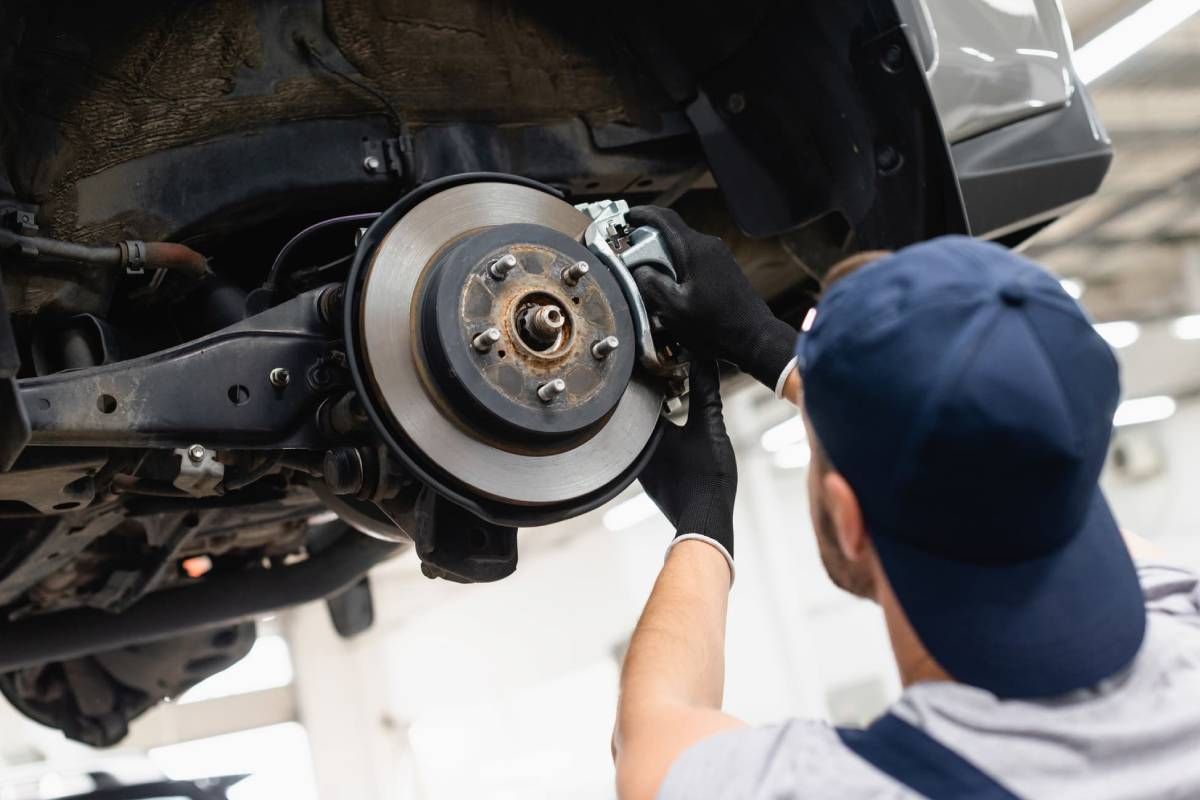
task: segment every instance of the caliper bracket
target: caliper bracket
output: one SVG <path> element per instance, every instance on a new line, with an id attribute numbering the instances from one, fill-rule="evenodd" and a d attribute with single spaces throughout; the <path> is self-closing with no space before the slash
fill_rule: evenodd
<path id="1" fill-rule="evenodd" d="M 660 350 L 654 340 L 650 315 L 631 272 L 638 267 L 649 266 L 667 274 L 675 281 L 678 277 L 658 231 L 646 226 L 631 230 L 625 220 L 629 207 L 625 200 L 605 200 L 576 205 L 577 209 L 593 219 L 583 236 L 583 243 L 608 265 L 619 284 L 632 312 L 637 339 L 636 345 L 639 359 L 643 366 L 653 374 L 666 377 L 678 376 L 684 365 Z"/>

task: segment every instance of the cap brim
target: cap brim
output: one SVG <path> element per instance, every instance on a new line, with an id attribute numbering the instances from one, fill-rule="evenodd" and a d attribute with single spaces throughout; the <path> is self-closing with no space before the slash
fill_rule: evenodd
<path id="1" fill-rule="evenodd" d="M 1065 546 L 1047 555 L 1013 564 L 983 565 L 936 556 L 889 538 L 877 537 L 874 543 L 897 599 L 926 649 L 954 679 L 989 690 L 1000 697 L 1048 697 L 1095 685 L 1129 665 L 1141 646 L 1146 624 L 1144 597 L 1129 553 L 1101 491 L 1097 488 L 1083 526 Z"/>

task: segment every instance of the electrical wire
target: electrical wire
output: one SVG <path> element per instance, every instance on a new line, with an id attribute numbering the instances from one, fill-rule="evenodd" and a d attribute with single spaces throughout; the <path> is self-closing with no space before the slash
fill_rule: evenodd
<path id="1" fill-rule="evenodd" d="M 350 74 L 339 69 L 330 63 L 322 54 L 313 40 L 306 36 L 299 36 L 296 40 L 297 44 L 322 68 L 333 75 L 342 79 L 370 95 L 381 103 L 387 111 L 395 127 L 394 132 L 398 135 L 402 135 L 407 131 L 403 119 L 394 105 L 383 93 Z"/>
<path id="2" fill-rule="evenodd" d="M 368 212 L 358 214 L 344 215 L 323 220 L 305 228 L 291 238 L 278 253 L 271 267 L 263 284 L 263 289 L 273 293 L 278 289 L 281 270 L 288 257 L 298 244 L 312 234 L 331 226 L 340 224 L 359 223 L 372 221 L 380 216 L 380 212 Z"/>

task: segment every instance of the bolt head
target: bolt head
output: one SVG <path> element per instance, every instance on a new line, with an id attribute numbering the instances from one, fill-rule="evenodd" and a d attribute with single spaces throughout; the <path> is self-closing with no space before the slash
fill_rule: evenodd
<path id="1" fill-rule="evenodd" d="M 374 172 L 380 169 L 382 165 L 381 161 L 378 157 L 371 155 L 364 158 L 363 165 L 367 171 Z"/>
<path id="2" fill-rule="evenodd" d="M 193 444 L 188 449 L 188 456 L 191 461 L 195 463 L 199 463 L 203 461 L 206 453 L 206 450 L 203 445 L 197 444 Z"/>
<path id="3" fill-rule="evenodd" d="M 284 388 L 290 383 L 290 373 L 286 368 L 276 367 L 270 371 L 269 376 L 270 383 L 277 388 Z"/>
<path id="4" fill-rule="evenodd" d="M 881 60 L 884 67 L 887 71 L 894 73 L 900 71 L 903 65 L 903 50 L 899 44 L 891 44 L 884 49 Z"/>
<path id="5" fill-rule="evenodd" d="M 726 102 L 726 107 L 729 113 L 736 115 L 742 113 L 746 107 L 746 99 L 744 94 L 740 92 L 736 92 L 729 95 Z"/>

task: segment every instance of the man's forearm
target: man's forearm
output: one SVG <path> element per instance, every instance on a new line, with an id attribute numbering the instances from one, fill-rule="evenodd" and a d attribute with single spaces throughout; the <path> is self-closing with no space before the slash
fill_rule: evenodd
<path id="1" fill-rule="evenodd" d="M 719 712 L 723 692 L 725 626 L 730 575 L 727 563 L 719 551 L 702 541 L 683 541 L 673 547 L 632 636 L 621 674 L 621 690 L 614 740 L 620 794 L 623 798 L 652 796 L 676 756 L 699 739 L 743 724 Z"/>
<path id="2" fill-rule="evenodd" d="M 725 626 L 729 585 L 729 571 L 724 559 L 717 550 L 702 542 L 686 541 L 673 548 L 657 580 L 631 639 L 622 674 L 622 700 L 639 700 L 648 695 L 687 704 L 719 708 L 723 689 Z"/>

